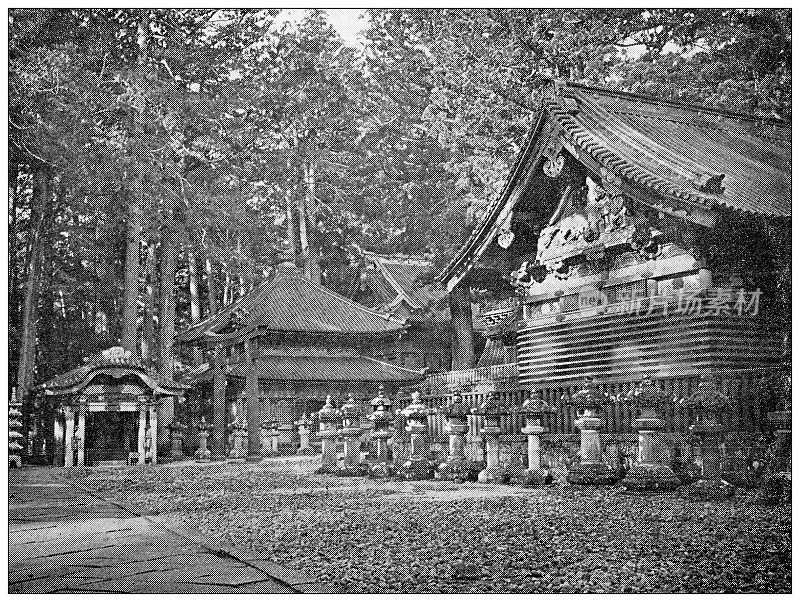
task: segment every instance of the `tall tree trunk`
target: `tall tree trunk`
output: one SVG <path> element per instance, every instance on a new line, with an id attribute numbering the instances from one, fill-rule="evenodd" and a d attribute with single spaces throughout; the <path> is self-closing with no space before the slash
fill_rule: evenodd
<path id="1" fill-rule="evenodd" d="M 175 278 L 177 263 L 177 235 L 173 228 L 165 227 L 162 234 L 159 278 L 160 282 L 159 301 L 159 374 L 162 378 L 174 379 L 174 365 L 173 348 L 175 333 Z M 170 445 L 167 426 L 173 422 L 175 398 L 164 396 L 159 407 L 157 425 L 157 446 L 160 454 L 168 455 Z M 168 224 L 174 220 L 169 212 L 165 220 Z"/>
<path id="2" fill-rule="evenodd" d="M 127 212 L 128 216 L 126 228 L 126 251 L 123 308 L 123 327 L 121 341 L 123 348 L 135 355 L 136 329 L 138 309 L 140 258 L 141 228 L 141 214 L 139 206 L 139 195 L 137 191 L 132 194 L 128 193 Z M 139 185 L 134 185 L 135 189 L 139 189 Z"/>
<path id="3" fill-rule="evenodd" d="M 297 192 L 297 187 L 290 184 L 286 191 L 286 205 L 287 227 L 287 236 L 289 244 L 289 260 L 298 267 L 297 246 L 297 238 L 295 212 L 295 200 Z"/>
<path id="4" fill-rule="evenodd" d="M 154 240 L 149 240 L 147 247 L 146 270 L 145 299 L 145 310 L 143 318 L 144 321 L 142 331 L 142 360 L 146 365 L 153 366 L 155 363 L 156 357 L 154 318 L 155 314 L 155 306 L 156 262 L 155 248 L 156 244 Z"/>
<path id="5" fill-rule="evenodd" d="M 175 278 L 177 263 L 177 249 L 174 232 L 165 229 L 162 237 L 161 244 L 160 270 L 159 277 L 160 282 L 159 303 L 159 349 L 160 363 L 159 372 L 161 376 L 170 379 L 174 378 L 173 369 L 173 359 L 172 350 L 175 332 Z"/>
<path id="6" fill-rule="evenodd" d="M 34 173 L 33 192 L 31 203 L 31 241 L 21 320 L 20 345 L 19 361 L 17 367 L 17 396 L 23 404 L 23 433 L 26 438 L 25 447 L 29 449 L 27 437 L 31 429 L 33 415 L 31 401 L 28 394 L 33 384 L 37 341 L 38 309 L 46 251 L 49 227 L 53 212 L 53 206 L 50 196 L 51 185 L 49 169 L 43 166 L 37 166 Z"/>
<path id="7" fill-rule="evenodd" d="M 217 289 L 213 265 L 210 255 L 206 249 L 205 266 L 206 278 L 207 282 L 209 315 L 216 315 L 218 308 Z"/>
<path id="8" fill-rule="evenodd" d="M 133 176 L 133 192 L 127 195 L 126 255 L 124 287 L 122 345 L 124 349 L 136 355 L 138 302 L 139 292 L 140 258 L 140 250 L 142 234 L 142 214 L 144 186 L 141 177 Z M 138 47 L 137 66 L 138 78 L 144 83 L 147 58 L 147 48 L 149 33 L 149 13 L 148 9 L 142 9 L 139 14 L 137 25 L 137 39 Z M 137 115 L 132 118 L 137 121 Z"/>
<path id="9" fill-rule="evenodd" d="M 315 219 L 316 211 L 316 181 L 315 166 L 307 161 L 304 165 L 305 198 L 301 197 L 302 206 L 299 217 L 305 276 L 316 283 L 321 283 L 321 277 L 319 265 L 319 253 L 315 235 L 316 229 Z"/>
<path id="10" fill-rule="evenodd" d="M 469 284 L 466 278 L 450 292 L 449 301 L 452 329 L 453 329 L 452 366 L 453 370 L 474 368 L 476 360 Z"/>
<path id="11" fill-rule="evenodd" d="M 321 283 L 321 272 L 319 263 L 320 251 L 319 245 L 317 223 L 316 176 L 316 167 L 314 163 L 308 163 L 306 167 L 306 178 L 307 182 L 306 191 L 306 206 L 310 227 L 309 247 L 311 278 L 315 283 Z"/>
<path id="12" fill-rule="evenodd" d="M 223 306 L 228 306 L 232 301 L 232 288 L 231 275 L 228 266 L 225 266 L 225 278 L 223 292 Z"/>
<path id="13" fill-rule="evenodd" d="M 38 166 L 34 173 L 33 194 L 31 204 L 31 241 L 22 311 L 20 339 L 20 354 L 17 372 L 17 392 L 20 399 L 24 400 L 32 383 L 37 332 L 37 324 L 38 304 L 42 278 L 45 238 L 52 207 L 50 200 L 50 183 L 49 172 L 44 166 Z"/>
<path id="14" fill-rule="evenodd" d="M 298 209 L 298 217 L 297 215 L 301 254 L 301 260 L 304 274 L 307 279 L 312 279 L 309 244 L 307 226 L 307 212 L 306 201 L 303 193 L 297 195 Z"/>
<path id="15" fill-rule="evenodd" d="M 190 310 L 192 323 L 197 323 L 202 319 L 198 277 L 198 270 L 196 257 L 193 251 L 188 251 L 188 258 L 189 289 L 190 303 Z M 198 347 L 194 346 L 192 350 L 194 364 L 199 366 L 202 362 L 202 350 Z"/>
<path id="16" fill-rule="evenodd" d="M 243 297 L 246 293 L 246 290 L 244 268 L 245 263 L 242 251 L 241 235 L 237 233 L 236 241 L 237 239 L 237 276 L 239 287 L 239 298 Z"/>
<path id="17" fill-rule="evenodd" d="M 8 190 L 9 200 L 9 230 L 8 234 L 9 242 L 9 289 L 10 315 L 14 316 L 18 313 L 17 298 L 18 274 L 19 271 L 17 263 L 18 259 L 17 246 L 18 248 L 17 233 L 17 197 L 19 166 L 18 162 L 9 155 L 8 166 L 9 164 L 9 186 Z"/>
<path id="18" fill-rule="evenodd" d="M 40 289 L 41 305 L 38 318 L 38 335 L 39 342 L 34 352 L 36 371 L 39 382 L 48 380 L 63 370 L 63 351 L 56 348 L 57 339 L 55 301 L 52 284 L 55 265 L 55 254 L 47 249 L 52 249 L 52 237 L 49 233 L 44 236 L 47 240 L 43 253 L 43 265 Z M 48 434 L 45 419 L 47 398 L 43 396 L 38 396 L 31 408 L 33 432 L 32 443 L 32 454 L 40 458 L 45 452 L 45 442 Z M 53 426 L 51 422 L 48 430 L 52 431 Z"/>

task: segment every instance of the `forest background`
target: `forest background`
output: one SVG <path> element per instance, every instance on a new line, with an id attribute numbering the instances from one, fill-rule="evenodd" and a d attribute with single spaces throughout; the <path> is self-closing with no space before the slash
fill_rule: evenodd
<path id="1" fill-rule="evenodd" d="M 536 115 L 540 91 L 549 79 L 560 78 L 785 119 L 791 119 L 791 9 L 368 10 L 362 39 L 352 47 L 341 39 L 323 11 L 307 11 L 296 24 L 281 19 L 279 10 L 14 9 L 9 12 L 9 379 L 24 399 L 33 384 L 75 367 L 98 350 L 119 343 L 169 377 L 192 359 L 175 357 L 174 332 L 246 294 L 285 260 L 295 260 L 307 276 L 357 300 L 363 297 L 364 251 L 428 255 L 433 261 L 432 275 L 443 267 L 502 187 L 523 138 Z M 453 295 L 481 294 L 457 288 Z"/>

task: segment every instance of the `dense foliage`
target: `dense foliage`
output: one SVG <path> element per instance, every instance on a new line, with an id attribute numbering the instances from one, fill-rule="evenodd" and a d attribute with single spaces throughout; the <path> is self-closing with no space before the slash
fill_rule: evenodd
<path id="1" fill-rule="evenodd" d="M 785 118 L 791 117 L 791 14 L 788 9 L 438 10 L 370 10 L 362 45 L 346 46 L 321 11 L 309 11 L 300 23 L 278 25 L 276 10 L 13 9 L 9 15 L 10 366 L 22 388 L 77 365 L 85 355 L 121 340 L 125 320 L 145 358 L 172 370 L 172 331 L 249 291 L 282 260 L 294 258 L 311 276 L 352 297 L 359 293 L 363 249 L 432 254 L 439 269 L 502 185 L 537 107 L 537 95 L 548 77 L 568 78 Z M 124 299 L 135 299 L 134 312 L 123 312 Z"/>
<path id="2" fill-rule="evenodd" d="M 310 475 L 312 462 L 298 465 L 296 460 L 255 465 L 160 466 L 102 472 L 95 468 L 83 480 L 84 485 L 195 529 L 233 546 L 341 586 L 347 593 L 519 593 L 704 592 L 785 592 L 791 588 L 791 507 L 764 507 L 757 492 L 740 490 L 735 498 L 712 504 L 678 492 L 646 496 L 629 495 L 614 487 L 581 488 L 561 484 L 536 491 L 505 486 L 432 482 L 391 482 Z M 72 469 L 71 478 L 82 478 L 78 469 Z"/>

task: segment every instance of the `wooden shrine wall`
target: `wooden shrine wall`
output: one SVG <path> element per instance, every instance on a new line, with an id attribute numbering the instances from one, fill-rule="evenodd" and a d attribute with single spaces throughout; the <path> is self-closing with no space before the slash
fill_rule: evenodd
<path id="1" fill-rule="evenodd" d="M 655 378 L 695 375 L 706 369 L 716 372 L 733 369 L 776 366 L 781 360 L 781 342 L 767 334 L 759 317 L 746 315 L 682 315 L 670 308 L 666 317 L 659 307 L 648 314 L 646 308 L 638 315 L 611 313 L 540 318 L 519 323 L 517 342 L 519 381 L 521 385 L 538 387 L 547 384 L 569 383 L 590 375 L 605 381 L 640 380 L 646 373 Z"/>

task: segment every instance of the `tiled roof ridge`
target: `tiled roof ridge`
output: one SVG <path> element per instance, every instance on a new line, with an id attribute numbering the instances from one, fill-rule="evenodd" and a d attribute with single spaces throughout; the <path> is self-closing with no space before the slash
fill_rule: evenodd
<path id="1" fill-rule="evenodd" d="M 298 280 L 312 286 L 325 295 L 344 302 L 348 305 L 359 311 L 370 314 L 402 327 L 405 323 L 389 314 L 376 311 L 358 303 L 322 285 L 298 275 L 291 275 L 279 274 L 273 281 L 273 283 L 281 279 L 286 280 Z"/>
<path id="2" fill-rule="evenodd" d="M 130 358 L 124 360 L 105 358 L 94 356 L 86 363 L 55 376 L 45 382 L 35 386 L 33 390 L 56 388 L 70 386 L 85 379 L 94 371 L 112 368 L 120 368 L 140 371 L 160 386 L 165 386 L 171 388 L 180 388 L 184 386 L 172 379 L 161 376 L 156 370 L 146 365 L 140 360 L 134 360 Z"/>
<path id="3" fill-rule="evenodd" d="M 365 252 L 364 255 L 368 258 L 372 258 L 381 263 L 391 263 L 403 265 L 415 264 L 423 266 L 429 266 L 432 264 L 431 260 L 421 255 L 395 254 L 382 254 L 370 252 Z"/>
<path id="4" fill-rule="evenodd" d="M 546 108 L 561 125 L 564 131 L 574 143 L 582 148 L 606 168 L 629 179 L 666 194 L 705 206 L 710 206 L 718 202 L 731 210 L 743 213 L 749 212 L 730 203 L 722 193 L 716 194 L 685 190 L 689 183 L 673 182 L 659 175 L 643 169 L 606 145 L 594 132 L 589 131 L 570 114 L 569 110 L 556 100 L 551 100 L 545 103 Z M 583 99 L 593 105 L 597 112 L 611 115 L 610 111 L 592 99 Z"/>
<path id="5" fill-rule="evenodd" d="M 571 81 L 560 81 L 556 83 L 558 88 L 577 89 L 630 99 L 657 105 L 667 106 L 692 111 L 697 111 L 756 122 L 760 124 L 769 123 L 791 130 L 791 123 L 783 119 L 740 112 L 688 102 L 673 98 L 663 98 L 596 85 L 584 84 Z"/>
<path id="6" fill-rule="evenodd" d="M 760 138 L 789 142 L 791 141 L 791 136 L 770 135 L 761 130 L 748 130 L 748 134 Z M 735 130 L 729 127 L 724 127 L 720 124 L 708 123 L 691 123 L 693 127 L 717 130 L 723 132 L 730 132 Z M 666 115 L 653 116 L 648 115 L 648 117 L 662 121 L 682 125 L 686 125 L 686 121 L 672 118 Z M 640 116 L 642 114 L 632 110 L 621 110 L 616 109 L 608 111 L 619 115 Z M 790 128 L 783 127 L 782 130 L 789 130 L 785 133 L 790 135 Z"/>
<path id="7" fill-rule="evenodd" d="M 261 360 L 267 360 L 271 358 L 279 358 L 283 357 L 295 359 L 365 359 L 395 368 L 399 368 L 420 375 L 420 371 L 412 369 L 376 358 L 359 353 L 355 353 L 351 355 L 341 354 L 306 354 L 284 353 L 277 353 L 275 354 L 270 354 L 254 358 L 255 363 Z M 227 366 L 243 365 L 248 363 L 245 359 L 238 361 L 232 362 Z"/>

